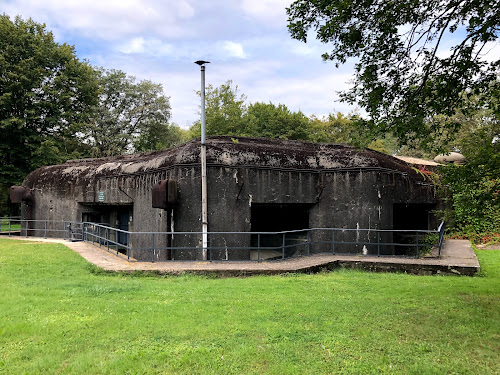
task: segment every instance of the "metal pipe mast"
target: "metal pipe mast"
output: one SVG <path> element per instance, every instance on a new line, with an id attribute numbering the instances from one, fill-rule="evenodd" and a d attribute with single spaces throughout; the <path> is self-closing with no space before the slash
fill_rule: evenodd
<path id="1" fill-rule="evenodd" d="M 201 217 L 202 225 L 202 260 L 208 260 L 208 219 L 207 196 L 207 176 L 206 153 L 206 130 L 205 107 L 205 64 L 210 62 L 200 60 L 195 62 L 196 64 L 200 65 L 201 71 L 201 150 L 200 154 L 201 164 L 201 201 L 202 205 L 201 209 L 202 213 Z"/>

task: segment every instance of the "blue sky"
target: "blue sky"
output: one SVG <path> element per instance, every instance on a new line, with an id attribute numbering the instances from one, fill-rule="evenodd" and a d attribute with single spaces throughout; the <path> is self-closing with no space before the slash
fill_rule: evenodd
<path id="1" fill-rule="evenodd" d="M 323 116 L 336 111 L 347 113 L 355 109 L 337 101 L 337 91 L 346 88 L 351 75 L 352 65 L 346 65 L 337 70 L 333 64 L 322 62 L 321 55 L 328 47 L 312 41 L 306 44 L 292 40 L 287 32 L 285 8 L 290 4 L 291 0 L 239 0 L 235 1 L 159 0 L 1 0 L 0 11 L 12 17 L 19 14 L 24 18 L 33 18 L 36 22 L 45 23 L 58 42 L 74 45 L 79 58 L 88 60 L 92 65 L 122 70 L 140 79 L 147 79 L 163 85 L 165 94 L 170 97 L 172 109 L 172 121 L 185 128 L 199 118 L 199 100 L 195 93 L 200 88 L 200 71 L 194 61 L 201 59 L 210 61 L 206 73 L 206 83 L 218 86 L 231 79 L 247 97 L 248 102 L 269 102 L 286 104 L 293 111 L 301 110 L 307 115 Z"/>
<path id="2" fill-rule="evenodd" d="M 336 69 L 333 63 L 322 62 L 321 54 L 329 49 L 312 38 L 305 44 L 291 39 L 287 30 L 285 9 L 292 0 L 81 0 L 0 0 L 0 11 L 12 17 L 19 15 L 47 25 L 58 42 L 74 45 L 79 58 L 88 60 L 91 64 L 109 69 L 119 69 L 140 79 L 146 79 L 162 84 L 166 95 L 170 97 L 173 121 L 185 129 L 199 118 L 199 99 L 195 93 L 200 87 L 199 67 L 192 62 L 202 59 L 212 62 L 207 67 L 206 82 L 216 87 L 231 79 L 247 97 L 247 102 L 269 102 L 285 104 L 291 110 L 320 117 L 338 111 L 346 114 L 357 109 L 338 101 L 338 91 L 347 89 L 353 72 L 352 62 Z M 495 44 L 488 60 L 500 58 L 500 45 Z M 450 38 L 449 43 L 457 42 Z"/>

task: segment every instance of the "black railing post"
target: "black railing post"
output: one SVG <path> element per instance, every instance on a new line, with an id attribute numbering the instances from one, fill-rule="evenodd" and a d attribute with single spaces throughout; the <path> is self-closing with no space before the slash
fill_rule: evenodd
<path id="1" fill-rule="evenodd" d="M 310 230 L 307 230 L 307 255 L 310 256 Z"/>
<path id="2" fill-rule="evenodd" d="M 381 232 L 377 231 L 377 256 L 380 257 L 380 233 Z"/>
<path id="3" fill-rule="evenodd" d="M 208 241 L 209 243 L 208 248 L 208 252 L 209 252 L 208 256 L 210 263 L 212 260 L 212 234 L 210 231 L 208 234 Z"/>
<path id="4" fill-rule="evenodd" d="M 130 245 L 130 241 L 127 242 L 127 248 L 126 246 L 127 250 L 127 260 L 130 260 L 130 248 L 131 250 Z"/>
<path id="5" fill-rule="evenodd" d="M 285 253 L 286 239 L 286 233 L 283 233 L 282 248 L 282 259 L 286 258 L 285 257 Z"/>
<path id="6" fill-rule="evenodd" d="M 332 229 L 332 255 L 336 254 L 335 253 L 335 231 L 336 230 Z"/>
<path id="7" fill-rule="evenodd" d="M 155 250 L 155 235 L 156 234 L 152 233 L 152 262 L 154 262 Z"/>
<path id="8" fill-rule="evenodd" d="M 258 253 L 257 260 L 259 263 L 260 259 L 260 250 L 261 234 L 259 233 L 256 235 L 258 236 L 257 239 L 257 247 Z"/>
<path id="9" fill-rule="evenodd" d="M 419 258 L 419 233 L 420 232 L 416 231 L 416 246 L 417 244 L 416 248 L 417 246 L 416 258 Z"/>
<path id="10" fill-rule="evenodd" d="M 110 247 L 109 234 L 109 228 L 106 228 L 105 234 L 106 233 L 107 249 L 108 253 L 110 251 Z M 118 255 L 118 252 L 117 253 Z"/>

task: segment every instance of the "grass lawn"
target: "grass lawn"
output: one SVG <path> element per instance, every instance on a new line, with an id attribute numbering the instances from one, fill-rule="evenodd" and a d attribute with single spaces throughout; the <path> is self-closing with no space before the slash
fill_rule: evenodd
<path id="1" fill-rule="evenodd" d="M 0 232 L 4 231 L 6 232 L 19 230 L 21 229 L 21 225 L 19 221 L 12 221 L 9 226 L 9 220 L 5 220 L 0 219 Z"/>
<path id="2" fill-rule="evenodd" d="M 34 243 L 0 238 L 0 374 L 120 374 L 175 373 L 194 374 L 316 374 L 321 373 L 366 374 L 500 374 L 500 251 L 477 251 L 483 271 L 478 277 L 430 276 L 415 276 L 403 274 L 380 274 L 349 270 L 313 275 L 290 274 L 286 275 L 223 279 L 191 276 L 170 277 L 110 274 L 99 271 L 63 245 Z"/>

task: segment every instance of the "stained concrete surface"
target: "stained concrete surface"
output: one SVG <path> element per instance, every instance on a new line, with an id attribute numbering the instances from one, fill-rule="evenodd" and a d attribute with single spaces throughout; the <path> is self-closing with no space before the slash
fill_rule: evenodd
<path id="1" fill-rule="evenodd" d="M 487 245 L 483 244 L 479 245 L 476 245 L 477 248 L 483 250 L 500 250 L 500 243 L 496 243 L 498 244 Z"/>
<path id="2" fill-rule="evenodd" d="M 106 271 L 117 272 L 133 272 L 137 271 L 176 275 L 184 273 L 207 274 L 215 274 L 221 276 L 247 276 L 261 274 L 281 274 L 291 272 L 315 272 L 334 269 L 339 267 L 358 268 L 380 272 L 403 272 L 422 275 L 439 274 L 451 274 L 471 276 L 480 271 L 480 264 L 468 240 L 449 240 L 445 241 L 440 258 L 430 257 L 417 259 L 413 258 L 364 256 L 333 255 L 325 253 L 304 257 L 282 260 L 256 262 L 248 261 L 181 261 L 155 262 L 129 261 L 98 247 L 86 242 L 75 242 L 59 239 L 4 237 L 13 239 L 46 242 L 62 243 L 79 254 L 89 262 Z"/>
<path id="3" fill-rule="evenodd" d="M 357 149 L 352 146 L 254 138 L 217 136 L 207 138 L 207 151 L 208 219 L 211 232 L 239 232 L 222 236 L 212 235 L 213 259 L 250 260 L 252 237 L 248 232 L 276 232 L 310 228 L 365 228 L 374 229 L 391 228 L 396 230 L 436 228 L 439 224 L 430 212 L 437 209 L 439 202 L 432 182 L 408 164 L 391 156 L 367 149 Z M 60 221 L 95 222 L 135 233 L 131 239 L 134 258 L 150 262 L 152 238 L 138 232 L 190 232 L 201 227 L 200 220 L 201 197 L 200 192 L 201 178 L 199 140 L 194 140 L 167 150 L 105 158 L 70 161 L 60 165 L 45 166 L 30 173 L 22 185 L 32 193 L 31 205 L 22 204 L 22 217 L 37 220 L 30 233 L 36 236 L 58 237 L 57 229 Z M 161 180 L 176 181 L 178 198 L 176 203 L 167 210 L 152 207 L 152 187 Z M 200 235 L 174 235 L 176 260 L 201 259 Z M 324 252 L 319 243 L 330 239 L 331 234 L 324 231 L 312 231 L 310 253 Z M 284 220 L 256 220 L 259 205 L 268 211 L 267 217 L 277 215 L 283 207 L 295 212 Z M 376 232 L 369 230 L 356 233 L 356 242 L 374 242 Z M 155 236 L 155 246 L 159 249 L 167 247 L 167 236 Z M 352 242 L 353 232 L 340 232 L 337 241 Z M 392 242 L 392 233 L 381 234 L 380 242 Z M 167 259 L 165 252 L 160 250 L 155 253 L 158 261 Z M 247 248 L 226 255 L 225 248 Z M 368 253 L 377 254 L 377 246 L 367 246 Z M 308 214 L 308 220 L 300 223 L 294 219 Z M 382 246 L 380 251 L 391 254 L 393 249 Z M 360 249 L 344 247 L 345 252 L 354 253 Z M 110 231 L 111 240 L 124 243 Z M 405 217 L 399 218 L 403 206 L 406 213 Z"/>

